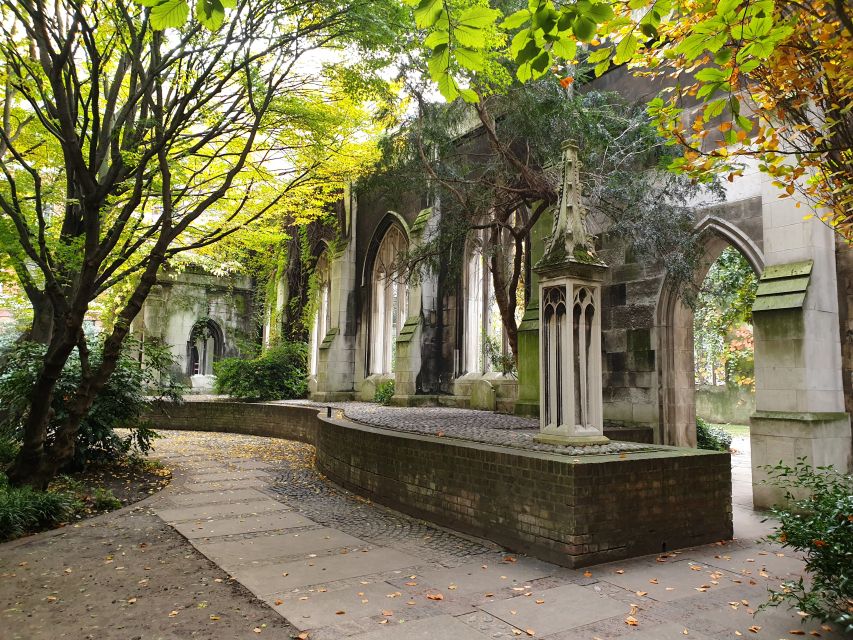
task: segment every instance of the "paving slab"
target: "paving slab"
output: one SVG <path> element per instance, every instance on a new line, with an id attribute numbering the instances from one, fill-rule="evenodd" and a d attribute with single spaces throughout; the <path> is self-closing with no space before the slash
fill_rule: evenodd
<path id="1" fill-rule="evenodd" d="M 248 478 L 273 478 L 270 474 L 262 470 L 249 469 L 245 470 L 224 471 L 212 473 L 192 473 L 188 476 L 190 480 L 201 483 L 208 482 L 215 482 L 229 480 L 238 480 Z"/>
<path id="2" fill-rule="evenodd" d="M 265 595 L 310 585 L 315 585 L 407 567 L 412 567 L 422 563 L 420 559 L 389 548 L 376 548 L 366 552 L 359 552 L 281 563 L 272 563 L 262 566 L 243 566 L 234 571 L 232 575 L 257 595 Z"/>
<path id="3" fill-rule="evenodd" d="M 300 514 L 289 511 L 277 511 L 263 514 L 224 518 L 207 521 L 191 521 L 172 523 L 173 527 L 190 540 L 247 534 L 270 531 L 283 530 L 310 526 L 316 523 Z"/>
<path id="4" fill-rule="evenodd" d="M 391 621 L 381 630 L 353 636 L 350 640 L 483 640 L 489 637 L 477 631 L 460 620 L 449 615 L 447 616 L 438 616 L 407 622 Z"/>
<path id="5" fill-rule="evenodd" d="M 216 504 L 207 506 L 167 508 L 155 507 L 156 513 L 164 520 L 171 523 L 192 520 L 201 520 L 215 518 L 225 518 L 230 516 L 255 514 L 279 511 L 289 511 L 290 508 L 272 499 L 266 499 L 249 502 L 234 504 Z"/>
<path id="6" fill-rule="evenodd" d="M 365 542 L 332 528 L 320 528 L 297 533 L 285 532 L 273 533 L 267 532 L 254 537 L 237 540 L 206 542 L 199 541 L 194 545 L 204 554 L 228 570 L 234 566 L 272 560 L 278 557 L 305 554 L 317 551 L 358 547 L 367 547 Z"/>
<path id="7" fill-rule="evenodd" d="M 805 562 L 790 550 L 768 549 L 751 548 L 747 549 L 720 549 L 715 553 L 710 553 L 697 556 L 698 559 L 710 565 L 752 577 L 758 577 L 782 579 L 794 579 L 802 575 L 805 570 Z"/>
<path id="8" fill-rule="evenodd" d="M 181 486 L 181 491 L 185 493 L 193 492 L 225 491 L 247 488 L 258 488 L 267 486 L 268 484 L 263 478 L 256 477 L 242 479 L 211 482 L 204 482 L 186 481 Z"/>
<path id="9" fill-rule="evenodd" d="M 555 565 L 527 557 L 517 557 L 515 562 L 484 563 L 476 561 L 464 564 L 454 568 L 425 570 L 416 575 L 418 582 L 444 591 L 451 585 L 457 587 L 453 590 L 459 594 L 465 594 L 481 592 L 485 594 L 505 588 L 518 586 L 524 582 L 551 575 L 558 569 Z"/>
<path id="10" fill-rule="evenodd" d="M 382 616 L 384 612 L 392 612 L 397 618 L 404 617 L 409 599 L 401 594 L 400 590 L 387 582 L 382 581 L 365 585 L 349 586 L 343 589 L 327 590 L 312 589 L 308 591 L 278 593 L 265 597 L 264 600 L 296 627 L 301 630 L 319 628 L 372 616 Z"/>
<path id="11" fill-rule="evenodd" d="M 595 578 L 616 585 L 633 592 L 646 592 L 646 597 L 663 602 L 673 601 L 748 581 L 747 577 L 739 575 L 734 572 L 685 558 L 678 561 L 657 562 L 653 559 L 646 559 L 639 561 L 630 561 L 620 564 L 614 563 L 591 569 Z"/>
<path id="12" fill-rule="evenodd" d="M 177 495 L 169 495 L 168 502 L 175 506 L 198 506 L 228 503 L 257 502 L 270 498 L 254 488 L 241 488 L 237 489 L 215 492 L 197 492 L 189 494 Z"/>
<path id="13" fill-rule="evenodd" d="M 688 627 L 684 625 L 676 623 L 668 623 L 661 625 L 648 626 L 630 627 L 626 626 L 626 633 L 617 637 L 620 640 L 624 639 L 641 640 L 715 640 L 712 636 L 706 635 L 694 627 Z"/>
<path id="14" fill-rule="evenodd" d="M 530 596 L 523 595 L 483 605 L 481 609 L 502 620 L 522 630 L 533 630 L 537 637 L 556 633 L 593 622 L 621 615 L 628 616 L 631 607 L 623 603 L 576 584 L 570 584 L 542 591 L 534 590 Z"/>

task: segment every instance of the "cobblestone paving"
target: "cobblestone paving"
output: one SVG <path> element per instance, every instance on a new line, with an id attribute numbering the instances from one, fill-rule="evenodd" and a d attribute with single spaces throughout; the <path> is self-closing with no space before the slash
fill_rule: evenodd
<path id="1" fill-rule="evenodd" d="M 486 411 L 441 407 L 392 407 L 364 402 L 348 402 L 324 404 L 307 401 L 280 401 L 275 404 L 292 404 L 322 408 L 330 406 L 343 412 L 348 419 L 366 425 L 425 435 L 441 436 L 495 445 L 575 456 L 615 453 L 654 449 L 648 445 L 625 442 L 612 442 L 608 444 L 578 447 L 549 445 L 536 442 L 533 438 L 539 431 L 539 420 Z"/>
<path id="2" fill-rule="evenodd" d="M 474 540 L 372 504 L 328 482 L 313 469 L 313 448 L 302 443 L 247 436 L 166 431 L 157 443 L 157 453 L 174 471 L 177 478 L 154 511 L 168 515 L 180 532 L 204 529 L 209 536 L 191 535 L 190 542 L 279 613 L 310 640 L 473 640 L 535 637 L 547 640 L 668 640 L 687 637 L 702 640 L 725 640 L 738 636 L 766 640 L 790 640 L 803 634 L 828 640 L 840 640 L 841 636 L 827 626 L 802 622 L 794 612 L 777 609 L 756 613 L 757 606 L 767 599 L 767 588 L 802 573 L 802 562 L 779 548 L 744 539 L 574 571 L 501 550 L 491 543 Z M 248 491 L 242 486 L 260 491 L 251 508 L 257 510 L 260 498 L 285 509 L 233 515 L 241 500 L 223 503 L 231 491 Z M 325 541 L 353 535 L 345 547 Z M 229 535 L 215 534 L 220 523 L 228 526 Z M 189 516 L 182 518 L 177 506 L 184 505 Z"/>

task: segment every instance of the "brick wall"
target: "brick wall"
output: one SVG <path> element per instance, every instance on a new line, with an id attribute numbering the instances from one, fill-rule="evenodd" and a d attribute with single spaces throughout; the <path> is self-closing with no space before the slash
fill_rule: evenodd
<path id="1" fill-rule="evenodd" d="M 192 402 L 151 417 L 158 428 L 226 431 L 295 439 L 316 444 L 318 469 L 332 480 L 361 495 L 414 516 L 495 541 L 511 549 L 566 566 L 577 567 L 730 538 L 732 534 L 730 458 L 728 454 L 662 447 L 656 451 L 572 458 L 552 454 L 483 445 L 456 440 L 389 431 L 327 418 L 313 409 L 278 405 Z"/>

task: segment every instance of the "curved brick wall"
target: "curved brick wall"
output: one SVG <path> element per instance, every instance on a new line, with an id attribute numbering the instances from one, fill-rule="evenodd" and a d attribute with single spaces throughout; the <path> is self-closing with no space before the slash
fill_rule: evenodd
<path id="1" fill-rule="evenodd" d="M 221 431 L 298 440 L 317 447 L 317 468 L 335 482 L 366 497 L 419 518 L 423 518 L 565 566 L 576 567 L 730 538 L 732 533 L 730 458 L 728 454 L 667 447 L 653 451 L 572 458 L 553 454 L 482 445 L 460 440 L 417 435 L 370 427 L 319 415 L 314 408 L 285 405 L 192 401 L 149 416 L 157 428 Z"/>

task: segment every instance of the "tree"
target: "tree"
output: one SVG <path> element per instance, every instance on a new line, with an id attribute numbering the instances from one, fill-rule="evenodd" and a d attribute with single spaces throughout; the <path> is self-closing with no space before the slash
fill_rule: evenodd
<path id="1" fill-rule="evenodd" d="M 357 43 L 359 32 L 375 43 L 376 33 L 359 24 L 361 16 L 332 1 L 278 3 L 271 0 L 234 2 L 228 24 L 213 33 L 195 22 L 164 32 L 154 28 L 184 24 L 173 4 L 142 7 L 126 1 L 18 0 L 3 5 L 0 23 L 0 68 L 6 92 L 0 152 L 0 240 L 7 259 L 34 308 L 33 334 L 48 345 L 31 393 L 20 453 L 7 472 L 12 483 L 42 487 L 73 454 L 80 423 L 115 368 L 126 335 L 163 265 L 185 252 L 201 252 L 251 222 L 296 205 L 288 199 L 304 195 L 317 169 L 345 145 L 350 130 L 334 117 L 316 76 L 298 73 L 297 61 L 330 41 Z M 82 323 L 93 302 L 121 283 L 123 291 L 115 300 L 114 321 L 101 346 L 99 360 L 91 361 Z M 67 401 L 67 414 L 48 442 L 47 433 L 52 395 L 64 366 L 75 349 L 81 362 L 80 382 Z M 199 3 L 210 27 L 209 3 Z"/>
<path id="2" fill-rule="evenodd" d="M 627 237 L 637 256 L 664 262 L 678 283 L 690 282 L 695 256 L 692 204 L 708 192 L 703 186 L 657 169 L 661 162 L 668 162 L 668 147 L 657 135 L 643 106 L 633 105 L 613 93 L 569 94 L 555 83 L 540 81 L 513 85 L 506 95 L 491 90 L 492 84 L 471 85 L 478 95 L 477 103 L 435 104 L 422 99 L 415 119 L 386 141 L 384 158 L 375 177 L 364 186 L 391 201 L 407 192 L 430 192 L 442 215 L 435 235 L 407 255 L 407 272 L 440 271 L 452 274 L 461 270 L 464 243 L 476 230 L 486 233 L 480 249 L 488 259 L 495 298 L 512 353 L 517 356 L 517 307 L 528 302 L 520 283 L 529 282 L 531 229 L 544 213 L 559 201 L 561 142 L 572 138 L 580 148 L 582 192 L 590 221 L 600 229 L 608 225 L 613 234 Z"/>
<path id="3" fill-rule="evenodd" d="M 597 77 L 614 65 L 628 65 L 638 74 L 662 79 L 667 88 L 648 106 L 662 134 L 688 151 L 673 159 L 670 169 L 706 180 L 713 174 L 728 174 L 730 181 L 742 173 L 742 163 L 756 161 L 761 170 L 772 176 L 783 198 L 799 193 L 825 220 L 849 240 L 853 237 L 853 71 L 853 9 L 844 0 L 806 0 L 800 3 L 769 0 L 628 0 L 602 0 L 501 2 L 493 9 L 480 0 L 411 0 L 416 26 L 426 32 L 423 42 L 430 51 L 429 73 L 446 99 L 478 100 L 469 84 L 492 70 L 495 59 L 505 55 L 517 63 L 516 78 L 523 83 L 553 72 L 565 86 L 574 80 L 573 69 L 578 60 L 592 64 Z"/>

